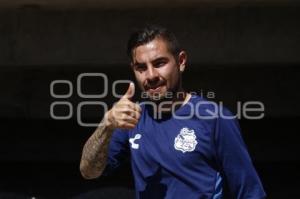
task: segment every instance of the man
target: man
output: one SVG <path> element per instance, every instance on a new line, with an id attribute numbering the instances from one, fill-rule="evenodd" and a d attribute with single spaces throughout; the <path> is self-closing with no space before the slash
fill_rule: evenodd
<path id="1" fill-rule="evenodd" d="M 128 41 L 128 53 L 131 60 L 131 66 L 138 84 L 149 101 L 141 105 L 130 101 L 135 89 L 132 82 L 123 97 L 106 113 L 102 122 L 86 143 L 83 150 L 80 168 L 83 177 L 87 179 L 97 178 L 105 171 L 118 167 L 123 158 L 130 156 L 136 191 L 136 198 L 151 198 L 156 199 L 163 198 L 174 199 L 178 198 L 195 199 L 211 198 L 216 199 L 223 197 L 223 187 L 227 186 L 233 198 L 242 199 L 259 199 L 264 198 L 265 194 L 242 139 L 236 120 L 211 115 L 214 106 L 204 99 L 196 95 L 191 95 L 183 90 L 181 76 L 185 69 L 187 58 L 186 52 L 180 49 L 179 45 L 174 35 L 166 29 L 154 26 L 150 26 L 134 33 Z M 223 115 L 230 116 L 230 112 L 225 109 Z"/>

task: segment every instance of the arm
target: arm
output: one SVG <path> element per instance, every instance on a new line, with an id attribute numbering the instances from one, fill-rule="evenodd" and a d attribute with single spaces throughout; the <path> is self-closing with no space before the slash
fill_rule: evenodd
<path id="1" fill-rule="evenodd" d="M 255 169 L 253 165 L 245 144 L 240 133 L 238 122 L 234 119 L 226 119 L 219 117 L 216 121 L 215 138 L 215 142 L 217 158 L 223 175 L 228 186 L 230 192 L 235 199 L 261 199 L 265 198 L 265 193 L 263 187 Z M 225 116 L 232 116 L 230 112 L 224 109 Z"/>
<path id="2" fill-rule="evenodd" d="M 103 172 L 106 166 L 109 153 L 109 144 L 111 140 L 113 133 L 116 129 L 133 129 L 138 122 L 140 116 L 141 108 L 136 104 L 130 101 L 130 97 L 133 95 L 134 89 L 134 84 L 130 84 L 130 85 L 126 93 L 109 111 L 105 113 L 104 119 L 99 126 L 87 141 L 84 146 L 81 159 L 80 166 L 80 171 L 83 177 L 87 179 L 91 179 L 99 177 Z"/>
<path id="3" fill-rule="evenodd" d="M 103 121 L 102 121 L 99 126 L 85 144 L 83 150 L 80 165 L 80 170 L 83 177 L 87 179 L 91 179 L 99 177 L 102 173 L 104 169 L 106 166 L 106 162 L 108 154 L 108 147 L 113 130 L 113 129 L 109 128 L 107 124 Z"/>

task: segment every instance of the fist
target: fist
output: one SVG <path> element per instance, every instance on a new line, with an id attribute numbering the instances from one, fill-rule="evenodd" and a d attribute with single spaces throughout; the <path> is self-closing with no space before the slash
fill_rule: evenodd
<path id="1" fill-rule="evenodd" d="M 120 100 L 105 114 L 106 123 L 109 128 L 112 129 L 118 128 L 125 129 L 131 129 L 135 127 L 138 122 L 141 115 L 141 107 L 137 104 L 131 101 L 132 96 L 133 96 L 135 91 L 135 87 L 134 83 L 130 83 L 128 90 L 126 92 Z"/>

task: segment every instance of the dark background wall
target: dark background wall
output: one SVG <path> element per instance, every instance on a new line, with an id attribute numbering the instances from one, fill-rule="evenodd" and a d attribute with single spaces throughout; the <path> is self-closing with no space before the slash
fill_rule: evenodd
<path id="1" fill-rule="evenodd" d="M 175 32 L 188 54 L 189 61 L 188 68 L 184 76 L 184 86 L 190 90 L 200 93 L 214 92 L 216 96 L 215 101 L 222 101 L 235 113 L 238 101 L 261 101 L 265 107 L 265 117 L 260 120 L 248 120 L 244 118 L 240 120 L 243 136 L 268 194 L 270 198 L 300 198 L 297 192 L 300 162 L 298 145 L 299 133 L 298 122 L 300 118 L 299 95 L 300 32 L 299 21 L 300 17 L 299 6 L 294 4 L 205 4 L 191 7 L 131 8 L 97 9 L 74 9 L 68 10 L 50 9 L 32 5 L 15 8 L 1 8 L 0 13 L 0 115 L 1 119 L 0 150 L 0 193 L 13 198 L 17 192 L 20 197 L 35 196 L 44 198 L 91 197 L 96 194 L 100 198 L 131 198 L 133 185 L 128 165 L 112 176 L 105 177 L 92 181 L 86 181 L 81 178 L 78 169 L 82 146 L 93 131 L 94 127 L 82 127 L 77 123 L 76 110 L 78 103 L 89 100 L 105 101 L 110 105 L 117 100 L 111 96 L 111 90 L 108 96 L 102 99 L 84 99 L 78 96 L 76 90 L 76 78 L 83 73 L 105 73 L 109 78 L 109 89 L 114 79 L 133 79 L 125 53 L 127 39 L 132 29 L 148 23 L 157 23 L 168 27 Z M 55 99 L 50 94 L 50 85 L 52 80 L 65 79 L 74 83 L 74 91 L 72 96 L 66 99 Z M 75 114 L 68 120 L 55 120 L 50 117 L 50 105 L 55 101 L 71 101 Z M 96 122 L 102 119 L 102 111 L 97 107 L 86 107 L 82 118 L 88 122 Z M 90 79 L 83 82 L 84 93 L 100 92 L 104 84 L 98 79 Z M 63 115 L 67 113 L 66 107 L 59 107 L 56 112 Z M 65 93 L 67 89 L 63 87 L 58 92 Z"/>

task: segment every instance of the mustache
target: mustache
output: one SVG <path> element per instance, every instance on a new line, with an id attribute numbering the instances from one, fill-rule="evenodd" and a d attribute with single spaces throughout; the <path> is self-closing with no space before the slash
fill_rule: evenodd
<path id="1" fill-rule="evenodd" d="M 156 88 L 165 84 L 165 81 L 161 80 L 163 81 L 159 81 L 155 83 L 150 83 L 152 84 L 146 83 L 144 86 L 144 87 L 146 90 L 149 89 Z"/>

